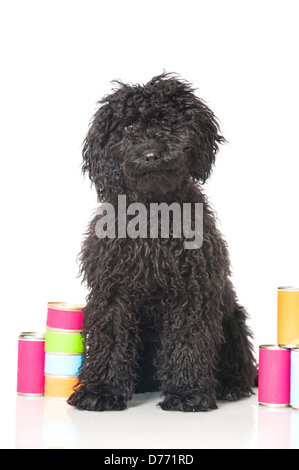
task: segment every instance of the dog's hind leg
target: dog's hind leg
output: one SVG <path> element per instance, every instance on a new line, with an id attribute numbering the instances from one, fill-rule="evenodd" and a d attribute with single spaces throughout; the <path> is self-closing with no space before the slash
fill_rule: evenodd
<path id="1" fill-rule="evenodd" d="M 248 396 L 252 393 L 257 373 L 257 369 L 250 340 L 252 336 L 251 332 L 246 324 L 247 314 L 244 308 L 238 304 L 233 297 L 233 304 L 230 308 L 231 303 L 229 300 L 224 307 L 225 309 L 223 317 L 223 327 L 224 341 L 221 348 L 219 356 L 219 363 L 217 369 L 217 378 L 218 382 L 217 391 L 217 398 L 227 400 L 236 400 Z M 233 291 L 230 291 L 230 296 L 234 296 Z"/>

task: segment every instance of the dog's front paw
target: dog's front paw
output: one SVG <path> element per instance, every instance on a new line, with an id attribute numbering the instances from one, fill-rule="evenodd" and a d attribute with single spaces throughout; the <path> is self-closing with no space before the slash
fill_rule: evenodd
<path id="1" fill-rule="evenodd" d="M 124 410 L 127 406 L 126 402 L 123 397 L 117 396 L 113 396 L 112 394 L 102 393 L 94 393 L 83 389 L 83 387 L 80 387 L 71 395 L 67 401 L 69 404 L 81 410 L 96 411 L 117 411 Z"/>
<path id="2" fill-rule="evenodd" d="M 157 404 L 164 410 L 171 411 L 181 411 L 188 412 L 203 411 L 207 411 L 212 410 L 217 408 L 216 402 L 214 398 L 209 396 L 203 395 L 188 394 L 180 396 L 167 396 L 163 401 Z"/>

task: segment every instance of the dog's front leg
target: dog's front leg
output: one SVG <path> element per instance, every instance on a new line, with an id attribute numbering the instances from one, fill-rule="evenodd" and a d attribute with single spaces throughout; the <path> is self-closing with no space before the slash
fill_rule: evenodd
<path id="1" fill-rule="evenodd" d="M 122 410 L 126 408 L 128 400 L 132 398 L 136 381 L 138 336 L 137 324 L 134 320 L 134 308 L 128 297 L 120 294 L 121 288 L 116 295 L 108 300 L 99 296 L 90 296 L 91 300 L 87 305 L 84 316 L 84 328 L 83 335 L 85 339 L 85 348 L 83 364 L 79 377 L 78 384 L 75 391 L 68 400 L 69 404 L 81 409 L 93 411 L 116 410 Z"/>
<path id="2" fill-rule="evenodd" d="M 170 311 L 165 317 L 161 342 L 163 346 L 159 351 L 157 365 L 157 377 L 161 382 L 161 389 L 164 400 L 158 404 L 163 410 L 182 411 L 204 411 L 216 409 L 216 381 L 214 375 L 214 369 L 216 364 L 217 336 L 217 329 L 214 324 L 213 329 L 196 308 L 189 310 L 185 304 Z"/>

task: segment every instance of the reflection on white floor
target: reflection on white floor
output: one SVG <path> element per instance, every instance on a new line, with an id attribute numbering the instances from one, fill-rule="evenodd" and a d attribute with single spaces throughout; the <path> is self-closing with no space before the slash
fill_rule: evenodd
<path id="1" fill-rule="evenodd" d="M 218 402 L 219 409 L 212 412 L 198 413 L 165 412 L 156 406 L 160 398 L 158 393 L 148 393 L 134 396 L 127 410 L 118 412 L 94 412 L 80 411 L 71 407 L 65 402 L 42 397 L 38 398 L 27 398 L 16 394 L 15 448 L 60 448 L 145 449 L 188 449 L 211 448 L 299 448 L 299 411 L 289 408 L 269 408 L 258 405 L 257 394 L 237 402 Z"/>

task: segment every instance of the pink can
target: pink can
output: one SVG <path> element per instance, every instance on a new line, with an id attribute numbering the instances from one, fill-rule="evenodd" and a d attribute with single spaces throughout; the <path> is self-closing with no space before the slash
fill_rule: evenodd
<path id="1" fill-rule="evenodd" d="M 42 396 L 44 393 L 44 370 L 45 354 L 44 350 L 45 342 L 45 334 L 33 332 L 23 332 L 19 335 L 18 342 L 18 359 L 17 382 L 17 393 L 19 394 L 33 396 Z"/>
<path id="2" fill-rule="evenodd" d="M 278 407 L 289 406 L 290 402 L 290 377 L 291 361 L 290 350 L 276 345 L 261 345 L 259 348 L 259 366 L 258 389 L 258 401 L 260 405 Z"/>
<path id="3" fill-rule="evenodd" d="M 49 302 L 48 304 L 47 323 L 47 327 L 58 329 L 77 330 L 82 329 L 83 323 L 83 318 L 84 310 L 85 305 L 81 304 L 72 304 L 61 302 Z"/>

